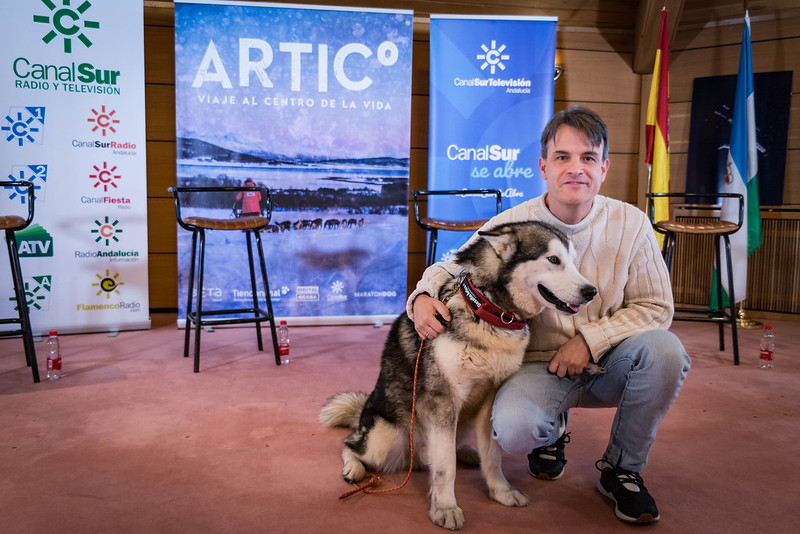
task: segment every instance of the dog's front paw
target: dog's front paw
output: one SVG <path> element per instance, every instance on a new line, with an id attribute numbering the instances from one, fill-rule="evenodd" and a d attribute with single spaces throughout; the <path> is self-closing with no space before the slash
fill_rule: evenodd
<path id="1" fill-rule="evenodd" d="M 448 507 L 436 507 L 432 505 L 429 511 L 429 517 L 433 523 L 441 527 L 451 530 L 459 530 L 463 528 L 464 522 L 464 517 L 463 512 L 458 506 Z"/>
<path id="2" fill-rule="evenodd" d="M 361 462 L 354 460 L 345 462 L 342 472 L 342 476 L 347 483 L 356 483 L 362 480 L 366 473 L 364 465 Z"/>
<path id="3" fill-rule="evenodd" d="M 505 488 L 490 490 L 490 498 L 504 505 L 516 507 L 527 506 L 530 502 L 529 496 L 522 490 L 509 485 Z"/>

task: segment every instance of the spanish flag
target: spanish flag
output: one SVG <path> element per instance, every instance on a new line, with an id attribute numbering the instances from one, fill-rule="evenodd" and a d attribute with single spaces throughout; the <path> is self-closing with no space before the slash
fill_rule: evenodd
<path id="1" fill-rule="evenodd" d="M 646 161 L 650 175 L 649 184 L 649 192 L 656 193 L 669 192 L 669 144 L 668 121 L 669 87 L 668 64 L 668 50 L 667 11 L 665 7 L 662 12 L 659 42 L 656 54 L 646 120 Z M 668 220 L 669 216 L 669 199 L 663 198 L 655 201 L 655 210 L 654 221 Z M 659 245 L 663 245 L 663 234 L 657 234 Z"/>

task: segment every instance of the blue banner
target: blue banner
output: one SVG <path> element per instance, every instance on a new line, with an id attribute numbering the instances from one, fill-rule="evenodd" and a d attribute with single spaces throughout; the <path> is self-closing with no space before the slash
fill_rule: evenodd
<path id="1" fill-rule="evenodd" d="M 538 167 L 541 132 L 553 113 L 556 17 L 475 17 L 432 15 L 430 33 L 429 189 L 441 190 L 460 189 L 497 189 L 502 191 L 504 210 L 539 195 L 546 189 Z M 441 197 L 429 197 L 428 213 L 433 217 L 453 220 L 489 217 L 495 214 L 495 204 L 476 197 L 457 199 Z M 465 232 L 440 232 L 436 261 L 446 259 L 469 238 Z"/>
<path id="2" fill-rule="evenodd" d="M 306 322 L 369 322 L 395 316 L 404 310 L 406 293 L 408 191 L 412 47 L 412 12 L 240 2 L 176 1 L 175 10 L 177 185 L 242 185 L 247 177 L 270 189 L 274 205 L 271 232 L 263 234 L 272 301 L 277 317 L 314 318 Z M 210 309 L 243 307 L 251 298 L 244 240 L 229 232 L 210 232 L 207 239 L 205 297 Z M 179 315 L 185 314 L 191 234 L 178 229 Z M 230 206 L 189 206 L 205 215 L 234 216 Z"/>

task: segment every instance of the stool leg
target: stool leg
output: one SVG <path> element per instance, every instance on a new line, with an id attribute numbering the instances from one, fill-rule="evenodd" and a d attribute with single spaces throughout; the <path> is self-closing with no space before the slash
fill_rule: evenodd
<path id="1" fill-rule="evenodd" d="M 667 266 L 668 272 L 671 272 L 671 267 L 673 255 L 675 240 L 675 234 L 671 232 L 667 232 L 667 234 L 665 234 L 665 238 L 662 249 L 662 255 L 664 259 Z"/>
<path id="2" fill-rule="evenodd" d="M 262 277 L 264 285 L 266 302 L 270 326 L 276 365 L 281 365 L 280 355 L 277 338 L 274 315 L 271 299 L 270 291 L 267 274 L 262 243 L 260 234 L 256 231 L 256 240 Z"/>
<path id="3" fill-rule="evenodd" d="M 736 315 L 735 310 L 736 301 L 734 291 L 734 285 L 732 271 L 731 247 L 728 234 L 724 236 L 726 255 L 727 273 L 728 275 L 729 315 L 731 327 L 733 351 L 734 357 L 734 365 L 739 365 L 738 340 Z"/>
<path id="4" fill-rule="evenodd" d="M 245 238 L 247 243 L 248 261 L 252 294 L 253 310 L 254 317 L 258 318 L 259 310 L 255 276 L 254 261 L 250 233 L 251 235 L 251 230 L 245 230 Z M 256 321 L 257 344 L 259 352 L 263 350 L 263 346 L 260 323 Z M 259 238 L 257 231 L 252 231 L 256 235 L 256 239 L 258 242 Z"/>
<path id="5" fill-rule="evenodd" d="M 429 266 L 435 263 L 437 243 L 438 239 L 438 231 L 435 227 L 430 230 L 427 261 L 426 260 L 427 265 L 425 266 Z"/>
<path id="6" fill-rule="evenodd" d="M 191 256 L 187 291 L 188 295 L 185 322 L 185 334 L 184 357 L 189 357 L 190 338 L 192 323 L 191 317 L 192 311 L 193 296 L 195 277 L 196 258 L 197 238 L 197 231 L 192 231 L 192 239 Z"/>
<path id="7" fill-rule="evenodd" d="M 33 341 L 29 314 L 19 259 L 14 231 L 6 230 L 6 240 L 8 248 L 11 265 L 12 276 L 17 303 L 20 325 L 22 332 L 23 342 L 27 365 L 31 367 L 34 383 L 39 383 L 40 379 L 36 357 L 35 347 Z"/>
<path id="8" fill-rule="evenodd" d="M 717 296 L 717 312 L 724 318 L 725 311 L 723 303 L 723 288 L 722 283 L 721 260 L 720 235 L 714 235 L 715 262 L 716 276 L 713 282 L 716 284 Z M 721 321 L 718 326 L 719 344 L 720 350 L 724 351 L 724 325 Z"/>
<path id="9" fill-rule="evenodd" d="M 202 304 L 203 288 L 205 239 L 205 233 L 203 229 L 199 229 L 199 235 L 198 279 L 197 284 L 197 308 L 195 313 L 196 317 L 195 332 L 194 357 L 194 372 L 199 373 L 200 343 L 201 332 L 203 327 L 202 312 Z"/>

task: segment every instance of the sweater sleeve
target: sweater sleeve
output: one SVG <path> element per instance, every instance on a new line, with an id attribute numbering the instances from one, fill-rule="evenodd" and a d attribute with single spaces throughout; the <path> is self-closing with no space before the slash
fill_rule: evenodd
<path id="1" fill-rule="evenodd" d="M 590 349 L 592 358 L 595 362 L 613 347 L 632 335 L 645 331 L 658 328 L 666 329 L 670 326 L 674 311 L 673 299 L 670 278 L 653 232 L 649 224 L 642 222 L 631 243 L 630 256 L 627 265 L 627 279 L 622 288 L 622 300 L 620 305 L 607 310 L 597 318 L 579 326 L 578 331 L 582 334 Z"/>

